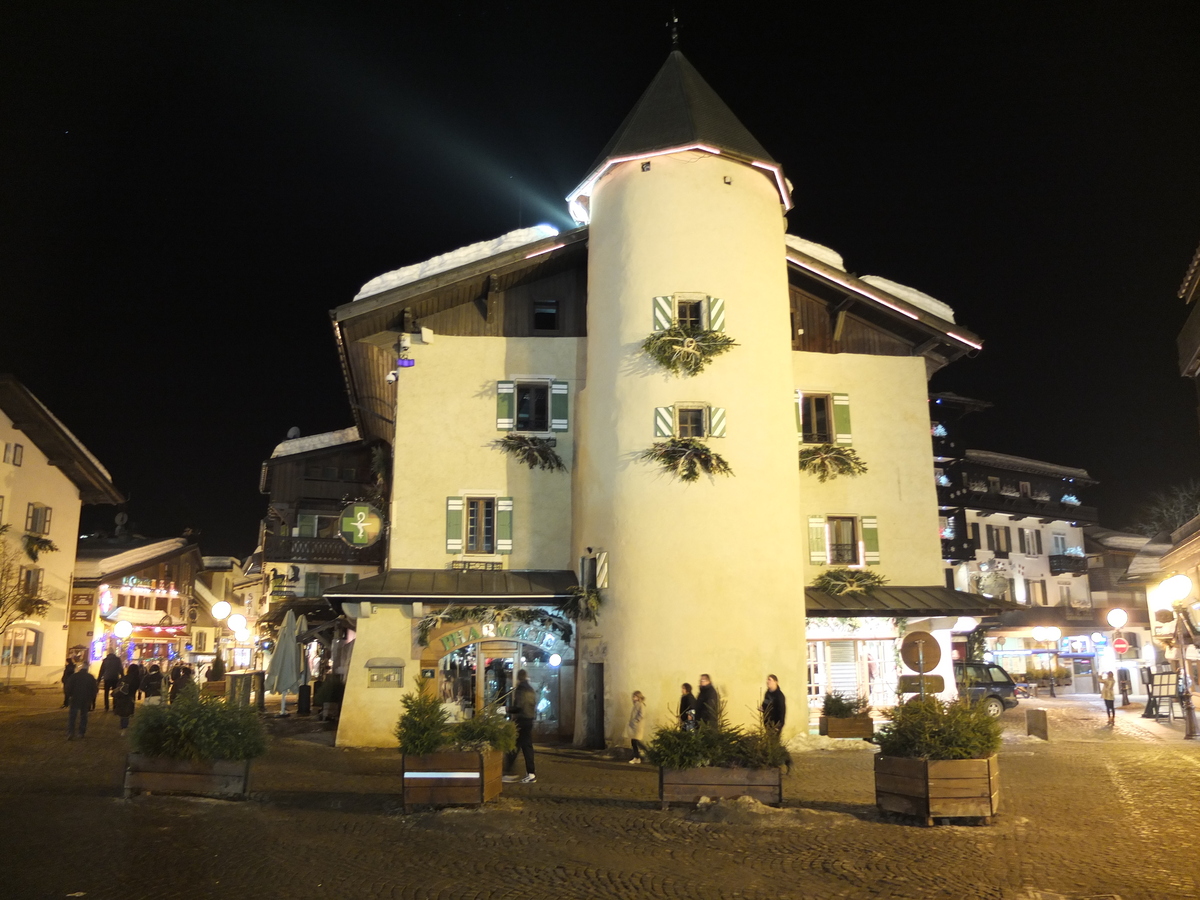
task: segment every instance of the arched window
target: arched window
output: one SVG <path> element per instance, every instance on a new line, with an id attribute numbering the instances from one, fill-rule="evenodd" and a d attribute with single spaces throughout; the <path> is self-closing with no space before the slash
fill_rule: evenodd
<path id="1" fill-rule="evenodd" d="M 41 664 L 42 633 L 36 629 L 18 626 L 11 628 L 0 637 L 0 666 L 36 666 Z"/>

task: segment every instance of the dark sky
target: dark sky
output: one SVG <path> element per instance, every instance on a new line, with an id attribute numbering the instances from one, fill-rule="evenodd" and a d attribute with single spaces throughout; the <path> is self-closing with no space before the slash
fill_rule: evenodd
<path id="1" fill-rule="evenodd" d="M 568 226 L 563 202 L 665 59 L 669 3 L 578 3 L 408 3 L 14 2 L 0 4 L 0 365 L 23 379 L 111 470 L 141 533 L 163 537 L 198 528 L 204 553 L 250 553 L 265 503 L 257 491 L 259 465 L 292 425 L 307 434 L 351 425 L 327 312 L 382 272 L 540 220 Z M 1200 237 L 1200 3 L 1029 3 L 940 5 L 861 3 L 696 4 L 680 1 L 682 50 L 796 184 L 790 231 L 837 248 L 856 274 L 878 274 L 920 288 L 956 308 L 958 320 L 984 337 L 985 350 L 938 373 L 932 385 L 996 403 L 971 423 L 969 445 L 1085 467 L 1103 483 L 1088 496 L 1108 526 L 1126 525 L 1147 493 L 1200 473 L 1200 445 L 1193 393 L 1174 368 L 1174 337 L 1187 313 L 1174 294 Z M 87 527 L 109 527 L 113 509 L 84 511 Z"/>

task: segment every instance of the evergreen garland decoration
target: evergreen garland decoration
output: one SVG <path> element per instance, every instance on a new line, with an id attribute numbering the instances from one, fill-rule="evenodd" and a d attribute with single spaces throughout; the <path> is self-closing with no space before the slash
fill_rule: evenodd
<path id="1" fill-rule="evenodd" d="M 570 596 L 557 605 L 557 610 L 569 618 L 576 620 L 584 620 L 595 624 L 598 620 L 602 599 L 599 589 L 592 587 L 571 586 L 568 590 Z"/>
<path id="2" fill-rule="evenodd" d="M 799 470 L 816 475 L 819 481 L 823 482 L 842 475 L 851 477 L 868 472 L 867 466 L 852 448 L 830 444 L 823 444 L 799 450 Z"/>
<path id="3" fill-rule="evenodd" d="M 684 482 L 693 482 L 698 480 L 701 472 L 708 475 L 734 475 L 732 468 L 721 456 L 700 440 L 693 438 L 673 438 L 655 443 L 637 456 L 639 460 L 657 463 L 670 473 Z"/>
<path id="4" fill-rule="evenodd" d="M 492 441 L 492 446 L 504 453 L 513 456 L 516 461 L 526 465 L 531 469 L 539 469 L 545 471 L 567 471 L 567 468 L 557 453 L 554 445 L 550 439 L 519 434 L 509 434 L 502 438 Z"/>
<path id="5" fill-rule="evenodd" d="M 867 592 L 888 582 L 884 576 L 864 569 L 834 568 L 823 572 L 812 581 L 810 586 L 833 596 L 840 596 L 848 593 Z"/>
<path id="6" fill-rule="evenodd" d="M 31 561 L 37 562 L 41 552 L 56 552 L 58 549 L 56 545 L 46 537 L 30 532 L 24 534 L 22 539 L 25 553 Z"/>
<path id="7" fill-rule="evenodd" d="M 552 615 L 543 610 L 518 607 L 477 605 L 472 607 L 450 606 L 425 616 L 417 622 L 417 643 L 423 647 L 428 645 L 430 633 L 436 628 L 446 624 L 457 622 L 494 624 L 512 621 L 528 624 L 535 624 L 558 632 L 564 642 L 569 644 L 573 631 L 571 625 L 560 617 Z"/>
<path id="8" fill-rule="evenodd" d="M 722 332 L 676 325 L 663 330 L 654 332 L 642 342 L 642 348 L 655 362 L 672 373 L 677 375 L 692 376 L 701 373 L 712 359 L 737 345 L 733 338 Z"/>

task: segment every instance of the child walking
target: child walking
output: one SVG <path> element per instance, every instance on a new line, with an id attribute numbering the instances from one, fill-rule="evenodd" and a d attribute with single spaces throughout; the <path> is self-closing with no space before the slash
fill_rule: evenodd
<path id="1" fill-rule="evenodd" d="M 640 764 L 645 751 L 644 738 L 644 695 L 639 691 L 633 691 L 632 696 L 632 708 L 625 735 L 631 740 L 633 756 L 629 764 Z"/>

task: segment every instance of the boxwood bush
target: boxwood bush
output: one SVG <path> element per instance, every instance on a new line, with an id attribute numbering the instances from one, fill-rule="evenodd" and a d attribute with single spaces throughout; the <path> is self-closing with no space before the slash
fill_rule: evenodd
<path id="1" fill-rule="evenodd" d="M 266 736 L 256 710 L 252 707 L 227 704 L 223 698 L 200 694 L 194 685 L 187 685 L 171 705 L 142 706 L 134 717 L 130 737 L 132 750 L 139 754 L 195 761 L 252 759 L 263 755 L 267 748 Z"/>

